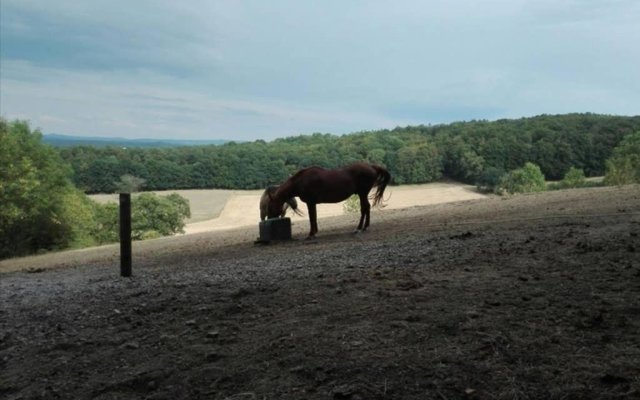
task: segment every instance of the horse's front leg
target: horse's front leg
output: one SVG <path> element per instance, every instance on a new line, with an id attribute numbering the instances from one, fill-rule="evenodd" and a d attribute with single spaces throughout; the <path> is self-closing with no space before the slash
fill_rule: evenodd
<path id="1" fill-rule="evenodd" d="M 317 220 L 317 213 L 316 204 L 314 203 L 307 203 L 307 206 L 309 215 L 310 227 L 310 231 L 308 236 L 307 239 L 313 239 L 318 231 Z"/>

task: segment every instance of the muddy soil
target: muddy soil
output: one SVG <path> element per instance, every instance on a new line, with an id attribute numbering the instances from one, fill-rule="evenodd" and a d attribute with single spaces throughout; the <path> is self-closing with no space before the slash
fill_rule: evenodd
<path id="1" fill-rule="evenodd" d="M 120 278 L 116 246 L 0 262 L 0 399 L 503 399 L 640 398 L 640 185 L 622 187 L 564 191 L 392 210 L 373 210 L 371 228 L 366 234 L 352 235 L 357 216 L 322 218 L 317 241 L 303 241 L 308 224 L 294 224 L 294 241 L 255 246 L 257 228 L 205 233 L 137 243 L 134 247 L 134 277 Z"/>

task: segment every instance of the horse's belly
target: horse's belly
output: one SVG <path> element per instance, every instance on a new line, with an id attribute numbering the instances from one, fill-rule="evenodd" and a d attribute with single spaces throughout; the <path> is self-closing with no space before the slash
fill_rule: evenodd
<path id="1" fill-rule="evenodd" d="M 342 175 L 330 175 L 331 179 L 325 177 L 325 179 L 311 179 L 304 185 L 300 188 L 298 197 L 303 201 L 307 203 L 337 203 L 345 200 L 356 192 L 356 186 L 352 180 L 346 178 Z"/>
<path id="2" fill-rule="evenodd" d="M 350 197 L 351 193 L 347 194 L 342 193 L 340 194 L 323 194 L 315 196 L 308 196 L 300 197 L 301 200 L 306 203 L 337 203 L 345 200 Z"/>

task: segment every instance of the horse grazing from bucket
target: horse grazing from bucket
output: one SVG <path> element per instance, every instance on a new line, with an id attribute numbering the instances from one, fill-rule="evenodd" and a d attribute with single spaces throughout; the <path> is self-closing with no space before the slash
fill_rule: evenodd
<path id="1" fill-rule="evenodd" d="M 373 186 L 377 187 L 376 191 L 372 198 L 374 207 L 382 203 L 385 189 L 391 178 L 390 174 L 384 167 L 361 162 L 337 169 L 326 169 L 318 167 L 312 167 L 300 170 L 281 185 L 273 194 L 269 194 L 269 200 L 267 208 L 267 214 L 269 218 L 277 217 L 281 214 L 286 200 L 296 196 L 307 204 L 310 224 L 310 231 L 307 239 L 313 239 L 318 231 L 316 205 L 320 203 L 336 203 L 345 200 L 355 193 L 359 196 L 361 213 L 360 220 L 355 232 L 364 231 L 369 227 L 371 206 L 368 196 Z"/>
<path id="2" fill-rule="evenodd" d="M 260 211 L 260 218 L 263 222 L 267 217 L 267 210 L 270 196 L 274 194 L 279 187 L 272 185 L 267 187 L 261 196 L 259 205 Z M 293 197 L 286 200 L 283 206 L 281 214 L 278 216 L 282 218 L 285 217 L 287 209 L 291 207 L 294 212 L 299 215 L 298 206 L 297 200 Z"/>

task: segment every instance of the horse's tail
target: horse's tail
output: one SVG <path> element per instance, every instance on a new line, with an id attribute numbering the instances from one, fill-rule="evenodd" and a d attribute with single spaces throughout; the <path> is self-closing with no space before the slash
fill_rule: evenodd
<path id="1" fill-rule="evenodd" d="M 376 165 L 372 165 L 377 174 L 376 179 L 374 185 L 377 188 L 374 196 L 373 197 L 373 206 L 382 205 L 383 197 L 384 192 L 387 186 L 391 179 L 390 173 L 385 168 Z"/>

